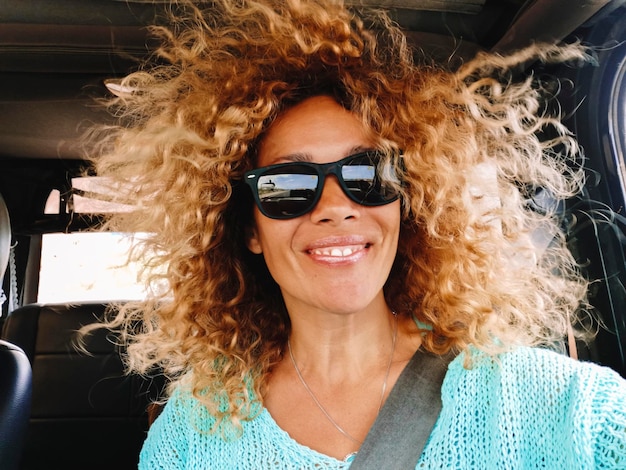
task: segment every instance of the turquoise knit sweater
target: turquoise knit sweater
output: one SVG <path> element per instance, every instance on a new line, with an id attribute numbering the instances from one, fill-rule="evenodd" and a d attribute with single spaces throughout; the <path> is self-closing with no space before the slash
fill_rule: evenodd
<path id="1" fill-rule="evenodd" d="M 463 367 L 463 357 L 459 356 L 450 365 L 442 387 L 442 411 L 416 468 L 421 469 L 594 469 L 599 468 L 626 469 L 626 382 L 610 369 L 576 361 L 546 350 L 522 348 L 494 359 L 483 357 L 469 371 Z M 225 440 L 218 435 L 202 432 L 211 428 L 212 420 L 190 395 L 177 391 L 171 398 L 151 428 L 141 454 L 139 470 L 172 469 L 253 470 L 276 469 L 346 469 L 351 465 L 319 453 L 296 442 L 276 424 L 267 410 L 261 408 L 254 419 L 243 423 L 243 437 Z"/>

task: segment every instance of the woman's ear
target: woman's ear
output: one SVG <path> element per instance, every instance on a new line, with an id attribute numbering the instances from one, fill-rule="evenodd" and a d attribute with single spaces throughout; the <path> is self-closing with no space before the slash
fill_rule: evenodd
<path id="1" fill-rule="evenodd" d="M 262 254 L 262 248 L 259 239 L 257 230 L 255 226 L 249 226 L 246 230 L 246 243 L 247 247 L 252 253 L 257 254 Z"/>

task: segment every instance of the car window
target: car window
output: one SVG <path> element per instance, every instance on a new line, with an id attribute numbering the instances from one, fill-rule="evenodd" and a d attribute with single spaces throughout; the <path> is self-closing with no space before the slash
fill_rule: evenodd
<path id="1" fill-rule="evenodd" d="M 609 366 L 626 375 L 626 316 L 624 312 L 626 296 L 626 162 L 624 152 L 626 148 L 626 17 L 622 8 L 602 18 L 590 28 L 585 39 L 589 43 L 603 45 L 595 50 L 598 57 L 596 66 L 579 69 L 574 76 L 575 90 L 571 106 L 575 111 L 572 115 L 573 129 L 584 150 L 587 179 L 582 196 L 570 202 L 565 224 L 570 246 L 582 270 L 590 281 L 588 295 L 591 317 L 585 327 L 594 333 L 594 340 L 585 345 L 589 350 L 589 359 Z"/>
<path id="2" fill-rule="evenodd" d="M 45 303 L 91 301 L 137 300 L 145 297 L 145 289 L 138 279 L 139 266 L 135 263 L 126 264 L 128 252 L 131 245 L 130 238 L 124 234 L 108 232 L 51 233 L 42 235 L 41 267 L 37 302 Z"/>
<path id="3" fill-rule="evenodd" d="M 146 294 L 143 284 L 138 278 L 140 267 L 136 262 L 128 263 L 128 256 L 132 243 L 132 238 L 126 234 L 109 232 L 73 232 L 71 233 L 46 233 L 42 235 L 42 241 L 39 283 L 37 301 L 42 303 L 96 301 L 135 300 L 143 298 Z M 92 216 L 112 212 L 128 211 L 132 207 L 125 205 L 112 203 L 107 196 L 110 190 L 103 179 L 96 177 L 76 177 L 71 179 L 72 188 L 66 195 L 57 189 L 52 190 L 48 197 L 44 212 L 48 215 L 67 213 L 74 217 Z"/>

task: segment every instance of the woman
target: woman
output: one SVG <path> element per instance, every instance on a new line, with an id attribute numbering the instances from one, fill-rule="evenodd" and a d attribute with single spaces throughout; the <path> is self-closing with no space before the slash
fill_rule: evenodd
<path id="1" fill-rule="evenodd" d="M 169 401 L 149 431 L 139 468 L 348 468 L 408 361 L 419 348 L 437 354 L 456 353 L 441 389 L 443 408 L 417 467 L 426 468 L 617 468 L 626 464 L 626 384 L 613 372 L 539 348 L 563 339 L 587 288 L 564 244 L 554 214 L 531 210 L 533 193 L 540 188 L 557 198 L 574 196 L 582 181 L 575 141 L 557 119 L 545 113 L 542 88 L 530 79 L 516 83 L 509 70 L 529 59 L 565 61 L 585 58 L 581 47 L 535 47 L 509 57 L 479 56 L 454 72 L 414 61 L 402 34 L 381 15 L 368 17 L 369 31 L 359 17 L 335 1 L 219 1 L 208 14 L 187 5 L 188 14 L 168 29 L 155 28 L 165 42 L 159 52 L 168 65 L 142 70 L 116 84 L 115 110 L 124 122 L 108 130 L 96 163 L 99 174 L 114 180 L 122 202 L 136 201 L 136 211 L 112 217 L 109 227 L 150 234 L 141 242 L 150 260 L 152 295 L 144 302 L 124 306 L 108 326 L 122 327 L 129 345 L 129 370 L 145 373 L 158 365 L 171 380 Z M 530 241 L 538 228 L 555 235 L 552 245 L 541 252 Z M 539 140 L 538 131 L 553 137 Z"/>

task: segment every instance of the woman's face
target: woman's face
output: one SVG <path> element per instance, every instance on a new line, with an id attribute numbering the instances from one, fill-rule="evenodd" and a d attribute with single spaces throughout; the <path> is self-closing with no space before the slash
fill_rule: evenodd
<path id="1" fill-rule="evenodd" d="M 310 212 L 295 218 L 284 220 L 271 219 L 261 214 L 256 206 L 254 210 L 254 226 L 247 245 L 251 251 L 263 255 L 270 272 L 280 288 L 289 312 L 317 310 L 338 313 L 349 313 L 365 309 L 375 302 L 384 302 L 382 290 L 396 255 L 400 223 L 400 204 L 398 200 L 386 205 L 367 207 L 350 200 L 342 190 L 335 176 L 330 174 L 326 179 L 320 200 Z M 373 142 L 358 119 L 328 96 L 316 96 L 308 99 L 283 113 L 273 124 L 260 144 L 257 167 L 303 160 L 315 163 L 330 163 L 361 151 L 373 148 Z"/>

